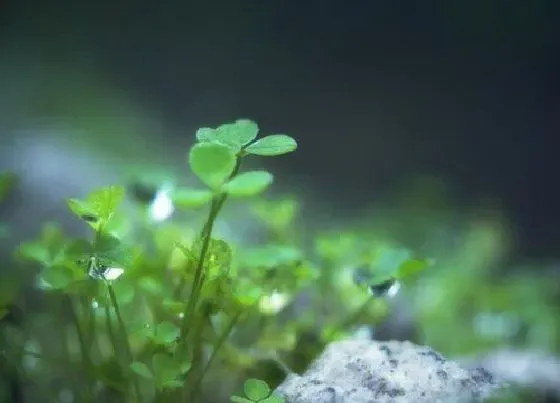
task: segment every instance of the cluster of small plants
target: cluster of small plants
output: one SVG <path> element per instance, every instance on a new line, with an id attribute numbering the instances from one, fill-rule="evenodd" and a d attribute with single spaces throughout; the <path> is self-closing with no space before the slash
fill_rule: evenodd
<path id="1" fill-rule="evenodd" d="M 418 330 L 418 343 L 429 345 L 449 357 L 462 357 L 482 354 L 503 348 L 526 350 L 543 350 L 555 355 L 560 354 L 560 319 L 558 283 L 559 273 L 553 262 L 515 261 L 511 258 L 517 255 L 513 226 L 504 212 L 484 204 L 458 207 L 446 185 L 435 178 L 420 175 L 408 179 L 395 190 L 387 193 L 387 200 L 380 201 L 361 219 L 383 239 L 394 239 L 435 259 L 435 264 L 407 289 L 408 308 Z"/>
<path id="2" fill-rule="evenodd" d="M 495 223 L 479 221 L 461 236 L 457 249 L 440 252 L 437 266 L 424 275 L 413 292 L 414 314 L 419 320 L 426 343 L 451 356 L 466 356 L 486 353 L 495 349 L 506 348 L 546 351 L 554 355 L 560 353 L 560 311 L 557 303 L 559 294 L 557 289 L 558 275 L 556 270 L 543 264 L 521 265 L 504 265 L 503 260 L 502 231 Z"/>
<path id="3" fill-rule="evenodd" d="M 70 393 L 76 401 L 90 402 L 109 398 L 134 402 L 200 401 L 206 392 L 219 389 L 220 380 L 231 377 L 240 396 L 232 396 L 230 401 L 278 403 L 284 400 L 272 391 L 289 372 L 303 370 L 328 342 L 349 334 L 358 324 L 380 322 L 388 314 L 384 298 L 432 263 L 428 260 L 415 258 L 409 250 L 374 239 L 358 231 L 341 230 L 314 235 L 309 243 L 294 235 L 299 210 L 297 201 L 291 198 L 271 200 L 262 196 L 275 179 L 267 170 L 241 170 L 247 158 L 284 155 L 297 149 L 296 140 L 279 133 L 260 138 L 257 123 L 243 119 L 214 128 L 200 128 L 187 154 L 187 164 L 199 181 L 200 187 L 178 187 L 160 192 L 140 185 L 128 192 L 126 187 L 114 185 L 94 190 L 83 199 L 67 199 L 68 208 L 89 230 L 89 237 L 69 237 L 56 222 L 46 224 L 37 240 L 22 243 L 15 254 L 21 265 L 36 270 L 36 286 L 43 291 L 49 308 L 27 320 L 25 328 L 3 327 L 2 359 L 26 379 L 31 380 L 43 397 Z M 218 236 L 215 227 L 229 199 L 247 203 L 256 220 L 265 230 L 260 242 L 253 244 Z M 190 220 L 148 220 L 157 200 L 162 198 Z M 2 303 L 6 308 L 16 296 L 2 295 Z M 124 207 L 130 197 L 134 204 Z"/>

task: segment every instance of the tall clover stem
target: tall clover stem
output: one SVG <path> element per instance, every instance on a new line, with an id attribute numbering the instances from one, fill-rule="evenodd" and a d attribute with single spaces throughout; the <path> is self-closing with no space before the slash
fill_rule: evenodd
<path id="1" fill-rule="evenodd" d="M 242 312 L 238 311 L 230 321 L 227 326 L 221 334 L 213 347 L 212 351 L 207 363 L 202 369 L 199 375 L 195 381 L 190 400 L 195 401 L 199 392 L 204 377 L 210 368 L 219 351 L 226 341 L 237 323 Z"/>
<path id="2" fill-rule="evenodd" d="M 187 337 L 189 329 L 189 322 L 196 307 L 204 281 L 204 263 L 210 244 L 211 236 L 216 219 L 224 204 L 227 199 L 227 194 L 220 194 L 212 201 L 208 217 L 200 235 L 202 242 L 201 248 L 197 263 L 194 280 L 192 285 L 186 310 L 181 327 L 181 335 L 183 340 Z M 238 173 L 241 165 L 241 157 L 238 157 L 236 164 L 229 178 L 230 179 L 234 178 Z"/>
<path id="3" fill-rule="evenodd" d="M 111 303 L 115 312 L 121 335 L 124 345 L 128 363 L 130 365 L 134 360 L 126 327 L 123 319 L 121 313 L 117 298 L 113 287 L 109 281 L 105 280 L 106 285 Z M 95 232 L 95 237 L 93 245 L 94 251 L 101 241 L 103 235 L 103 231 L 105 223 L 101 223 Z M 133 385 L 136 395 L 136 402 L 142 402 L 142 397 L 140 387 L 137 378 L 133 377 Z M 108 331 L 111 333 L 110 316 L 109 311 L 107 308 Z M 112 338 L 114 351 L 118 351 L 118 347 L 115 343 L 114 335 Z"/>
<path id="4" fill-rule="evenodd" d="M 113 288 L 111 284 L 107 282 L 107 287 L 112 305 L 113 305 L 119 326 L 120 331 L 124 342 L 126 354 L 127 354 L 128 364 L 131 364 L 134 360 L 130 343 L 127 330 L 121 314 L 119 305 Z M 137 397 L 137 401 L 140 402 L 142 401 L 142 397 L 140 389 L 137 378 L 135 376 L 133 379 L 133 384 Z"/>
<path id="5" fill-rule="evenodd" d="M 70 298 L 68 298 L 68 302 L 70 307 L 70 312 L 72 316 L 72 320 L 75 326 L 79 344 L 87 375 L 91 377 L 93 366 L 87 345 L 86 338 L 74 305 L 74 301 Z M 88 397 L 92 402 L 94 398 L 92 386 L 88 380 L 86 383 L 87 385 L 86 389 L 87 391 Z"/>

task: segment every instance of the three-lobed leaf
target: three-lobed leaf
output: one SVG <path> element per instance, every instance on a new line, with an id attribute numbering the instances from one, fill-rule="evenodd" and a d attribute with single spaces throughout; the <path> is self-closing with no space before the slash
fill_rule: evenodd
<path id="1" fill-rule="evenodd" d="M 246 145 L 255 139 L 259 130 L 258 125 L 254 122 L 247 119 L 239 119 L 234 122 L 221 125 L 215 129 L 206 127 L 198 130 L 196 134 L 196 137 L 199 142 L 218 142 L 228 147 L 236 154 Z"/>
<path id="2" fill-rule="evenodd" d="M 255 122 L 245 119 L 240 119 L 232 123 L 223 124 L 216 129 L 218 140 L 231 147 L 234 151 L 238 152 L 242 147 L 248 144 L 256 138 L 259 130 L 258 126 Z"/>
<path id="3" fill-rule="evenodd" d="M 125 189 L 121 186 L 109 186 L 101 188 L 90 193 L 85 200 L 80 200 L 73 198 L 67 199 L 67 204 L 70 210 L 81 219 L 89 223 L 92 227 L 97 228 L 98 225 L 105 225 L 112 217 L 123 200 L 125 195 Z"/>
<path id="4" fill-rule="evenodd" d="M 125 189 L 121 186 L 109 186 L 97 190 L 89 194 L 86 200 L 88 206 L 93 209 L 93 211 L 99 215 L 100 219 L 108 221 L 115 212 L 120 204 L 123 200 L 125 195 Z"/>
<path id="5" fill-rule="evenodd" d="M 226 146 L 218 143 L 208 142 L 203 142 L 194 145 L 190 150 L 188 160 L 190 166 L 192 171 L 201 181 L 214 190 L 218 189 L 229 177 L 233 173 L 236 163 L 236 155 Z"/>
<path id="6" fill-rule="evenodd" d="M 261 170 L 259 171 L 250 171 L 238 175 L 226 183 L 222 188 L 223 191 L 234 197 L 247 197 L 256 195 L 266 190 L 273 182 L 273 175 L 267 171 Z"/>
<path id="7" fill-rule="evenodd" d="M 275 156 L 284 154 L 295 151 L 297 148 L 297 142 L 292 137 L 281 134 L 267 136 L 256 141 L 245 148 L 245 151 L 250 154 L 262 156 Z"/>

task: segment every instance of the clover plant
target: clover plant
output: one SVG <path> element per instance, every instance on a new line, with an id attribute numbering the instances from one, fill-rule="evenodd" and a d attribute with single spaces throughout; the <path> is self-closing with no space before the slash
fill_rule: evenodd
<path id="1" fill-rule="evenodd" d="M 274 134 L 258 138 L 259 128 L 255 122 L 243 119 L 214 128 L 200 128 L 185 160 L 200 185 L 164 188 L 140 183 L 130 188 L 113 184 L 93 191 L 84 198 L 67 199 L 68 208 L 89 230 L 89 237 L 69 237 L 58 224 L 46 224 L 38 240 L 22 243 L 16 252 L 21 264 L 38 266 L 37 283 L 59 310 L 39 315 L 25 335 L 14 330 L 7 337 L 9 361 L 29 378 L 37 380 L 37 388 L 45 396 L 64 392 L 50 385 L 65 380 L 63 389 L 78 401 L 93 402 L 111 396 L 123 402 L 199 401 L 225 376 L 244 383 L 245 397 L 231 397 L 234 402 L 281 402 L 271 391 L 287 373 L 302 369 L 327 342 L 348 334 L 360 323 L 373 323 L 388 314 L 382 299 L 431 263 L 396 245 L 384 244 L 358 231 L 344 229 L 315 237 L 310 244 L 296 236 L 299 206 L 295 199 L 268 200 L 261 196 L 275 180 L 273 174 L 263 169 L 242 171 L 243 163 L 247 158 L 277 156 L 295 151 L 298 143 L 288 135 Z M 263 229 L 262 240 L 255 243 L 219 236 L 216 230 L 228 199 L 244 200 Z M 134 211 L 150 212 L 158 202 L 166 207 L 166 214 L 152 215 L 153 220 L 142 220 Z M 280 369 L 280 376 L 258 368 L 265 361 Z M 56 335 L 56 348 L 46 340 L 46 334 Z M 38 360 L 33 366 L 26 365 L 31 356 Z M 125 206 L 130 197 L 138 203 Z"/>

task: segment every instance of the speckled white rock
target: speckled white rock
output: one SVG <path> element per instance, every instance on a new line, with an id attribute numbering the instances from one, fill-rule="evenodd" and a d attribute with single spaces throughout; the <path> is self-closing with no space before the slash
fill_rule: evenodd
<path id="1" fill-rule="evenodd" d="M 560 358 L 551 355 L 543 351 L 527 350 L 500 349 L 478 357 L 465 358 L 460 361 L 465 368 L 483 367 L 491 373 L 504 380 L 509 384 L 550 394 L 560 399 Z"/>
<path id="2" fill-rule="evenodd" d="M 289 403 L 399 403 L 407 402 L 429 403 L 472 402 L 481 401 L 497 392 L 502 386 L 492 375 L 483 369 L 467 370 L 448 360 L 429 347 L 419 346 L 409 342 L 379 342 L 368 340 L 346 340 L 330 344 L 321 355 L 302 376 L 292 374 L 276 390 Z"/>

